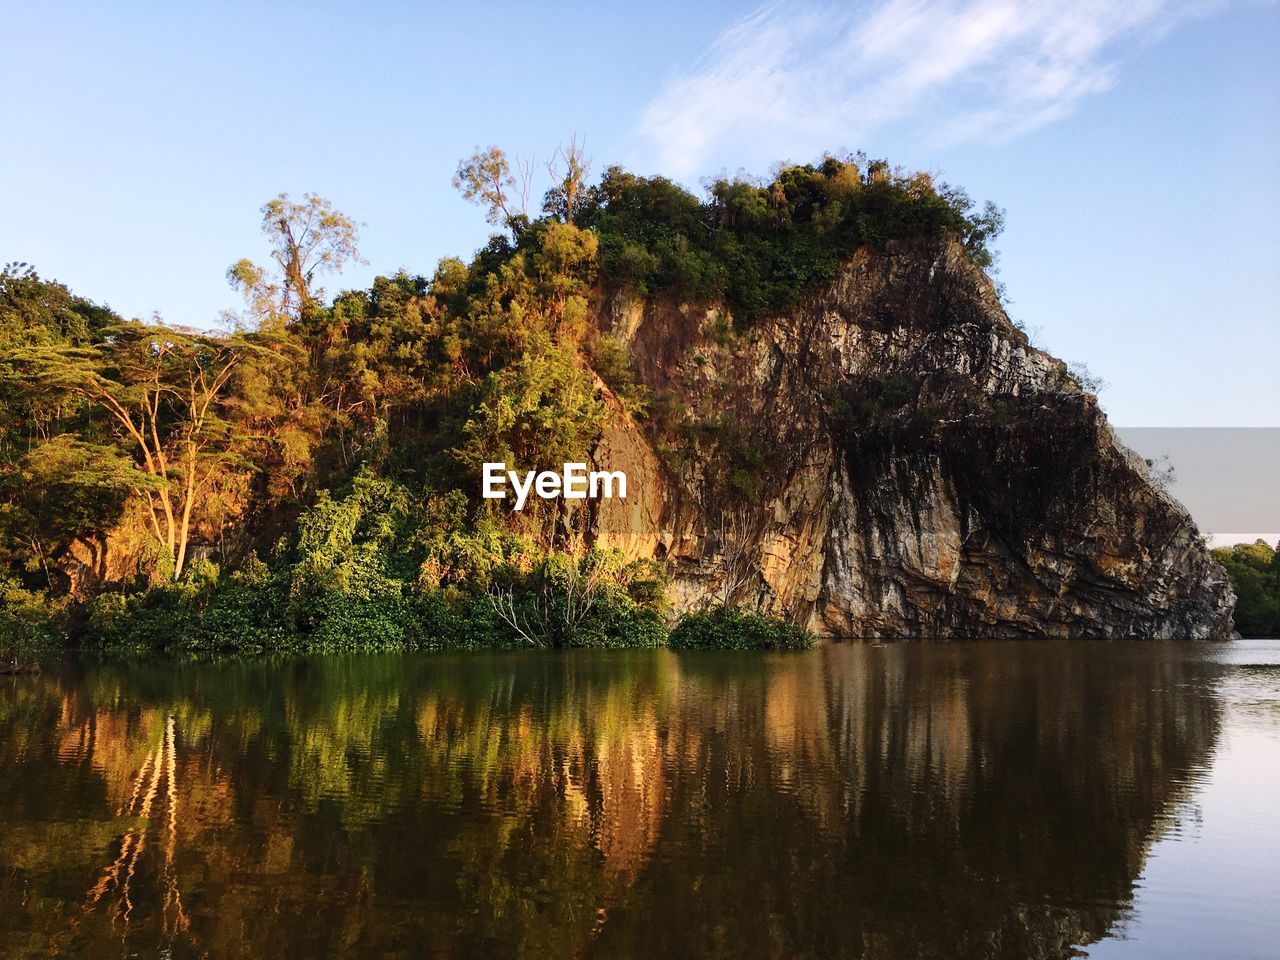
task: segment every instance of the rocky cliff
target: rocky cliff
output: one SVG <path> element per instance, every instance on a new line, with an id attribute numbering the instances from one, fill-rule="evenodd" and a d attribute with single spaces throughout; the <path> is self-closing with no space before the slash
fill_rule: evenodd
<path id="1" fill-rule="evenodd" d="M 820 634 L 865 637 L 1076 637 L 1219 638 L 1231 635 L 1234 594 L 1184 508 L 1150 479 L 1145 462 L 1119 443 L 1096 402 L 1059 361 L 1034 347 L 1008 319 L 988 278 L 953 240 L 859 252 L 844 265 L 835 282 L 796 311 L 737 332 L 725 310 L 660 298 L 642 301 L 621 293 L 598 297 L 597 323 L 629 346 L 636 378 L 653 394 L 647 416 L 635 420 L 616 407 L 593 456 L 597 464 L 629 473 L 628 500 L 596 502 L 591 522 L 597 543 L 669 561 L 677 611 L 697 606 L 709 596 L 745 604 L 806 624 Z"/>

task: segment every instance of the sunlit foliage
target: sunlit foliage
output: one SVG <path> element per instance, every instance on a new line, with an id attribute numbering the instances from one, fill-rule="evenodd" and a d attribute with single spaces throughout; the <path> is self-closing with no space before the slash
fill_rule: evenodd
<path id="1" fill-rule="evenodd" d="M 723 310 L 725 338 L 765 317 L 793 309 L 860 247 L 958 236 L 978 264 L 990 266 L 989 242 L 1002 221 L 993 206 L 977 215 L 964 193 L 860 156 L 825 158 L 816 165 L 782 166 L 768 181 L 742 177 L 713 181 L 702 200 L 667 179 L 639 177 L 612 166 L 590 186 L 590 161 L 576 138 L 554 154 L 542 216 L 530 218 L 533 163 L 488 147 L 460 163 L 454 185 L 502 230 L 468 262 L 446 257 L 430 276 L 400 273 L 326 300 L 318 281 L 361 259 L 357 223 L 322 197 L 279 195 L 261 208 L 269 267 L 240 259 L 227 272 L 246 304 L 225 334 L 125 319 L 18 264 L 0 271 L 0 620 L 10 633 L 72 636 L 159 646 L 405 645 L 650 645 L 663 639 L 665 573 L 592 551 L 583 527 L 558 504 L 538 502 L 519 515 L 501 513 L 477 496 L 483 462 L 536 465 L 588 460 L 610 415 L 643 415 L 651 398 L 638 383 L 627 344 L 607 334 L 599 319 L 603 299 L 617 290 L 703 302 Z M 728 422 L 716 425 L 725 490 L 751 497 L 765 454 L 736 440 Z"/>

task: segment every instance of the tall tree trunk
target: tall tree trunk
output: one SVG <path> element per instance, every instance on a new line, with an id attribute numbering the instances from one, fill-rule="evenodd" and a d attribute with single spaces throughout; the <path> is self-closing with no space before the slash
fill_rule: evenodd
<path id="1" fill-rule="evenodd" d="M 195 444 L 188 440 L 188 447 L 183 508 L 180 529 L 178 533 L 178 543 L 175 563 L 174 576 L 175 581 L 179 579 L 184 568 L 189 536 L 190 519 L 195 498 L 197 461 Z"/>

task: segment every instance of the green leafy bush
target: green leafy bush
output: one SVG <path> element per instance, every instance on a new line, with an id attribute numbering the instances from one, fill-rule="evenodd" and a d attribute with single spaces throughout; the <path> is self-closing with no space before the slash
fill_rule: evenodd
<path id="1" fill-rule="evenodd" d="M 660 647 L 666 634 L 660 617 L 665 605 L 665 571 L 650 561 L 627 562 L 617 551 L 592 551 L 582 556 L 552 552 L 529 575 L 511 569 L 494 583 L 486 597 L 494 616 L 514 642 L 522 646 L 563 648 L 576 647 Z"/>
<path id="2" fill-rule="evenodd" d="M 255 555 L 251 556 L 242 569 L 223 579 L 200 615 L 198 635 L 188 639 L 188 645 L 204 648 L 251 650 L 277 649 L 288 646 L 293 633 L 288 617 L 288 585 L 286 577 L 271 572 Z"/>
<path id="3" fill-rule="evenodd" d="M 607 169 L 599 185 L 591 189 L 577 223 L 597 230 L 602 275 L 609 283 L 631 287 L 641 294 L 671 288 L 686 300 L 726 300 L 740 326 L 793 309 L 810 290 L 834 278 L 840 261 L 864 244 L 879 249 L 892 242 L 955 234 L 978 266 L 990 268 L 996 259 L 989 245 L 1003 227 L 1003 212 L 989 202 L 980 212 L 964 191 L 934 181 L 926 174 L 905 172 L 861 156 L 827 157 L 817 164 L 783 166 L 771 182 L 739 178 L 714 180 L 705 203 L 665 177 L 641 178 L 616 166 Z"/>
<path id="4" fill-rule="evenodd" d="M 26 589 L 17 579 L 0 579 L 0 653 L 9 645 L 36 646 L 55 642 L 61 635 L 60 621 L 67 605 L 65 598 L 54 602 L 44 594 Z"/>
<path id="5" fill-rule="evenodd" d="M 89 638 L 98 644 L 115 647 L 161 649 L 178 648 L 197 634 L 199 619 L 199 606 L 195 593 L 180 586 L 154 588 L 146 592 L 127 595 L 116 592 L 102 593 L 90 603 L 88 610 Z"/>
<path id="6" fill-rule="evenodd" d="M 803 627 L 751 611 L 732 608 L 713 608 L 683 615 L 671 632 L 668 642 L 672 649 L 802 650 L 811 648 L 816 643 L 813 634 Z"/>

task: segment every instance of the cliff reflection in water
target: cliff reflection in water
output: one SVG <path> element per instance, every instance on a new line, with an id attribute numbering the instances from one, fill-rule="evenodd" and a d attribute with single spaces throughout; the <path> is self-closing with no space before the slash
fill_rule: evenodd
<path id="1" fill-rule="evenodd" d="M 78 665 L 0 686 L 0 956 L 73 952 L 91 957 L 170 947 L 174 956 L 418 954 L 556 956 L 764 955 L 830 957 L 1062 956 L 1069 945 L 1099 939 L 1124 913 L 1147 848 L 1212 750 L 1218 723 L 1209 666 L 1172 647 L 1083 644 L 986 644 L 969 646 L 831 647 L 800 655 L 676 655 L 663 651 L 595 655 L 375 656 L 251 662 Z"/>

